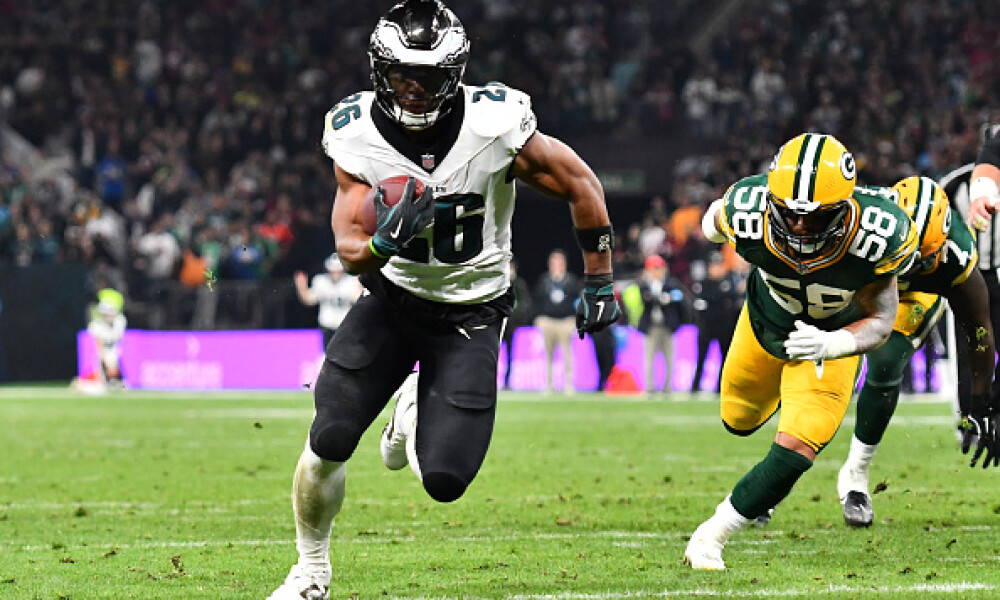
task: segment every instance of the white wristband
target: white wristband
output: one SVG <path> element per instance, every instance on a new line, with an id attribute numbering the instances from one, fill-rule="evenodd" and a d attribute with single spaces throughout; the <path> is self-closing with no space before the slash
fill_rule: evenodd
<path id="1" fill-rule="evenodd" d="M 845 329 L 840 329 L 831 332 L 828 338 L 828 343 L 824 353 L 827 358 L 834 359 L 850 355 L 855 353 L 857 348 L 856 340 L 853 334 Z"/>
<path id="2" fill-rule="evenodd" d="M 722 199 L 717 199 L 710 205 L 703 216 L 701 226 L 707 240 L 717 243 L 721 243 L 726 241 L 726 236 L 718 230 L 716 223 L 716 214 L 724 208 L 724 202 Z"/>
<path id="3" fill-rule="evenodd" d="M 973 200 L 980 197 L 986 197 L 991 205 L 995 205 L 1000 197 L 1000 191 L 996 182 L 991 177 L 985 176 L 981 176 L 972 181 L 969 188 L 969 197 Z"/>

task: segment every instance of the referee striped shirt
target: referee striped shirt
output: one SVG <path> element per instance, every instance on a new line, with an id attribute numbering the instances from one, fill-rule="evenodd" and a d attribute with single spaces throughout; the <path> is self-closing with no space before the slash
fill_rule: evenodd
<path id="1" fill-rule="evenodd" d="M 970 176 L 976 164 L 988 163 L 1000 167 L 1000 124 L 985 124 L 981 133 L 983 142 L 976 162 L 964 165 L 943 176 L 939 183 L 947 194 L 952 206 L 961 214 L 963 221 L 967 221 L 967 217 L 971 199 L 969 194 Z M 987 229 L 977 233 L 977 240 L 979 256 L 979 268 L 983 271 L 995 271 L 1000 269 L 1000 215 L 996 215 L 990 221 Z"/>
<path id="2" fill-rule="evenodd" d="M 968 163 L 948 173 L 940 179 L 939 184 L 946 191 L 952 207 L 958 211 L 966 222 L 971 199 L 969 193 L 970 175 L 976 163 Z M 1000 218 L 995 216 L 990 222 L 987 229 L 976 233 L 979 256 L 979 269 L 985 271 L 992 271 L 1000 268 Z"/>

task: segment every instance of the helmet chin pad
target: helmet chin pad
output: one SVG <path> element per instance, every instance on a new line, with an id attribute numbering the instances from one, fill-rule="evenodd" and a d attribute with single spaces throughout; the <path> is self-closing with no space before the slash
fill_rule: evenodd
<path id="1" fill-rule="evenodd" d="M 400 125 L 409 130 L 417 131 L 427 129 L 436 123 L 442 115 L 442 111 L 439 109 L 422 113 L 414 113 L 406 111 L 397 103 L 392 103 L 396 113 L 391 115 Z"/>

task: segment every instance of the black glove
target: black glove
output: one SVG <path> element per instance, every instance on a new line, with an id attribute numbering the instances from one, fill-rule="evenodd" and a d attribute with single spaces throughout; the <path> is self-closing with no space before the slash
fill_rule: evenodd
<path id="1" fill-rule="evenodd" d="M 993 466 L 1000 466 L 1000 438 L 998 438 L 997 425 L 998 411 L 990 406 L 989 397 L 985 395 L 973 395 L 971 411 L 962 415 L 961 429 L 962 433 L 961 448 L 963 454 L 967 454 L 975 444 L 975 451 L 971 459 L 970 467 L 974 467 L 981 456 L 985 453 L 983 468 L 989 467 L 992 461 Z"/>
<path id="2" fill-rule="evenodd" d="M 384 201 L 384 192 L 381 187 L 377 188 L 374 199 L 377 227 L 371 241 L 372 247 L 380 257 L 385 258 L 397 255 L 407 243 L 434 222 L 435 204 L 430 186 L 425 186 L 424 192 L 420 196 L 415 198 L 416 179 L 409 177 L 399 202 L 390 208 Z"/>
<path id="3" fill-rule="evenodd" d="M 613 278 L 611 274 L 599 275 L 589 275 L 585 275 L 585 286 L 577 306 L 576 326 L 580 339 L 583 339 L 585 333 L 601 331 L 617 320 L 620 313 L 620 309 L 613 292 Z"/>

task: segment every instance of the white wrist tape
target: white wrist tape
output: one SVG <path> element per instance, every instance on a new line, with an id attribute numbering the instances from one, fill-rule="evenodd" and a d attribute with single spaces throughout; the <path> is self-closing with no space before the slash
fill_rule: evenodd
<path id="1" fill-rule="evenodd" d="M 969 190 L 969 197 L 973 200 L 980 197 L 985 197 L 990 201 L 991 205 L 995 205 L 1000 199 L 1000 191 L 996 182 L 990 177 L 982 176 L 972 180 Z"/>
<path id="2" fill-rule="evenodd" d="M 726 236 L 717 228 L 716 221 L 716 215 L 724 208 L 724 201 L 721 199 L 716 199 L 709 207 L 703 216 L 701 226 L 706 239 L 716 243 L 721 243 L 726 241 Z"/>
<path id="3" fill-rule="evenodd" d="M 855 353 L 857 346 L 855 337 L 852 333 L 844 329 L 840 329 L 831 332 L 828 338 L 828 343 L 824 353 L 828 358 L 833 359 L 844 357 Z"/>

